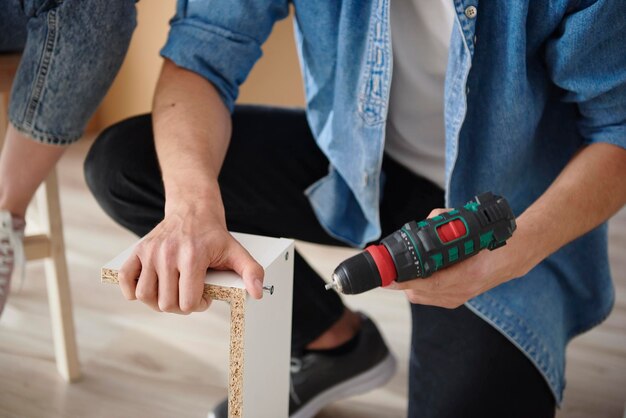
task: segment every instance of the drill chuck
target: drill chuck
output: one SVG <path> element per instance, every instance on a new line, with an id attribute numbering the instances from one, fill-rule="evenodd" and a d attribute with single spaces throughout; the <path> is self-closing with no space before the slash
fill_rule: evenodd
<path id="1" fill-rule="evenodd" d="M 373 245 L 366 248 L 365 250 L 346 260 L 339 265 L 333 274 L 333 279 L 332 283 L 329 287 L 336 287 L 337 290 L 345 294 L 356 294 L 361 293 L 376 287 L 385 286 L 389 285 L 397 276 L 393 261 L 387 249 L 382 245 Z"/>
<path id="2" fill-rule="evenodd" d="M 511 209 L 505 199 L 488 192 L 480 195 L 463 207 L 419 222 L 412 221 L 385 238 L 377 245 L 370 245 L 363 251 L 341 263 L 334 272 L 331 283 L 327 285 L 327 289 L 332 287 L 344 294 L 357 294 L 381 286 L 387 286 L 395 280 L 399 282 L 420 278 L 426 278 L 441 269 L 473 256 L 483 249 L 493 250 L 506 244 L 516 227 L 515 218 Z"/>

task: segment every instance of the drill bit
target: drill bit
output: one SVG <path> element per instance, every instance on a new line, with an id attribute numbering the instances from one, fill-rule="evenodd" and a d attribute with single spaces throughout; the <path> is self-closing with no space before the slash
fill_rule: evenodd
<path id="1" fill-rule="evenodd" d="M 332 277 L 332 281 L 326 284 L 325 287 L 326 290 L 330 290 L 331 288 L 337 290 L 339 290 L 338 285 L 338 280 L 336 274 L 333 274 Z"/>

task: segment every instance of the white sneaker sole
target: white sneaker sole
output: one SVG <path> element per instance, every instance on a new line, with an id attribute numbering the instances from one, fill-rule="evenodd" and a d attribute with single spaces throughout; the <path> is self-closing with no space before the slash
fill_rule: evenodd
<path id="1" fill-rule="evenodd" d="M 352 378 L 330 388 L 322 392 L 312 399 L 297 412 L 288 418 L 313 418 L 321 409 L 330 404 L 347 398 L 365 393 L 384 385 L 392 378 L 395 373 L 397 365 L 395 357 L 390 351 L 388 356 L 376 366 Z M 208 418 L 216 418 L 213 412 L 209 412 Z"/>

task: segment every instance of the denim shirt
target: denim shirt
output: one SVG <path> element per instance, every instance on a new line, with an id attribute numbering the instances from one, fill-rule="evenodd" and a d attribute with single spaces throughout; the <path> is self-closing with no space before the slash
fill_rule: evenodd
<path id="1" fill-rule="evenodd" d="M 580 146 L 601 141 L 626 148 L 626 2 L 615 0 L 539 0 L 497 1 L 455 0 L 456 20 L 450 47 L 445 96 L 447 207 L 459 206 L 480 192 L 489 191 L 505 196 L 518 216 L 546 190 Z M 322 225 L 332 235 L 352 245 L 361 246 L 380 238 L 379 209 L 380 193 L 384 175 L 381 169 L 392 69 L 389 0 L 338 0 L 328 1 L 294 0 L 296 15 L 296 36 L 306 91 L 308 120 L 319 146 L 329 159 L 329 173 L 305 191 Z M 604 224 L 554 253 L 522 278 L 501 285 L 469 301 L 467 306 L 495 327 L 525 353 L 543 375 L 560 404 L 564 387 L 565 346 L 571 338 L 599 323 L 609 314 L 614 299 L 607 254 L 607 228 Z M 286 0 L 232 0 L 226 1 L 180 0 L 162 56 L 212 81 L 231 110 L 239 88 L 257 59 L 274 22 L 289 14 Z"/>

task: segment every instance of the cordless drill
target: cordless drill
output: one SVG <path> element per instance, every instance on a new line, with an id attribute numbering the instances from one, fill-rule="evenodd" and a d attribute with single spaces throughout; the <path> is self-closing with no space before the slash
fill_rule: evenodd
<path id="1" fill-rule="evenodd" d="M 341 263 L 334 272 L 331 283 L 326 285 L 326 289 L 334 288 L 345 294 L 358 294 L 380 286 L 386 286 L 395 281 L 401 282 L 419 278 L 427 278 L 437 271 L 468 258 L 486 248 L 492 250 L 503 246 L 516 228 L 515 217 L 506 200 L 502 197 L 487 192 L 477 196 L 461 208 L 418 222 L 412 221 L 385 238 L 377 245 L 370 245 L 365 250 Z"/>

